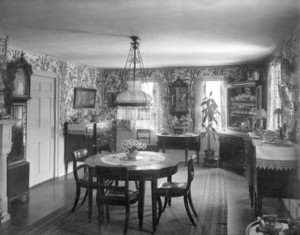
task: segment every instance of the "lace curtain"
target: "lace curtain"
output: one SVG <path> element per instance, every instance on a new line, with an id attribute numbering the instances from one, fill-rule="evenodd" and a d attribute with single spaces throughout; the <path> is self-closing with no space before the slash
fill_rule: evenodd
<path id="1" fill-rule="evenodd" d="M 268 114 L 267 121 L 267 129 L 270 130 L 276 130 L 277 128 L 278 122 L 278 115 L 274 114 L 274 112 L 277 108 L 281 108 L 281 103 L 278 88 L 279 83 L 280 85 L 281 77 L 281 65 L 279 62 L 275 63 L 276 62 L 271 62 L 268 67 L 268 111 L 267 116 Z M 280 120 L 279 120 L 280 123 L 282 121 Z"/>

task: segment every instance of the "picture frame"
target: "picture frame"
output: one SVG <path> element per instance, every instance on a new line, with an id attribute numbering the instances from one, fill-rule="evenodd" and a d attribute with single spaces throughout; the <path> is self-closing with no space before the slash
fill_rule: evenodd
<path id="1" fill-rule="evenodd" d="M 182 79 L 178 78 L 177 79 L 170 87 L 170 112 L 171 114 L 176 116 L 179 118 L 182 116 L 187 114 L 188 112 L 188 104 L 187 100 L 188 94 L 188 86 Z"/>
<path id="2" fill-rule="evenodd" d="M 74 88 L 74 109 L 93 108 L 95 108 L 96 98 L 96 89 L 86 88 L 85 88 L 78 87 Z"/>

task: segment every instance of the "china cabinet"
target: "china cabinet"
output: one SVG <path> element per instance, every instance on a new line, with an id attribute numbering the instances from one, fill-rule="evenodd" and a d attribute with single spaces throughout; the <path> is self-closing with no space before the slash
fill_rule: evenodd
<path id="1" fill-rule="evenodd" d="M 228 117 L 228 127 L 230 130 L 243 131 L 248 132 L 246 131 L 251 131 L 253 122 L 255 122 L 255 112 L 261 108 L 262 102 L 262 84 L 258 81 L 246 81 L 242 82 L 234 83 L 228 85 L 227 89 Z"/>

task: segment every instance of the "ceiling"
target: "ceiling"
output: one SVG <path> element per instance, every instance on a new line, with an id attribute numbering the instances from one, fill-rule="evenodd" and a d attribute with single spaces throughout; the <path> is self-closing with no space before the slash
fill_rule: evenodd
<path id="1" fill-rule="evenodd" d="M 8 36 L 8 46 L 23 49 L 73 63 L 103 68 L 124 68 L 130 45 L 130 35 L 138 35 L 141 40 L 140 49 L 143 59 L 145 68 L 162 67 L 193 66 L 207 66 L 251 63 L 265 59 L 276 47 L 279 43 L 288 38 L 292 32 L 299 24 L 300 0 L 152 0 L 28 0 L 0 0 L 0 36 Z"/>

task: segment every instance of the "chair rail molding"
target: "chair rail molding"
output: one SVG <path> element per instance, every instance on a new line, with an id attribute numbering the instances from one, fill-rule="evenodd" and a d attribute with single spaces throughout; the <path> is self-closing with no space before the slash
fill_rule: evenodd
<path id="1" fill-rule="evenodd" d="M 12 137 L 12 126 L 20 119 L 8 119 L 6 120 L 0 120 L 0 198 L 2 199 L 0 202 L 0 210 L 2 210 L 2 215 L 3 219 L 0 222 L 4 222 L 10 219 L 10 216 L 8 212 L 8 208 L 7 187 L 7 154 L 11 151 L 12 141 L 11 143 Z"/>

